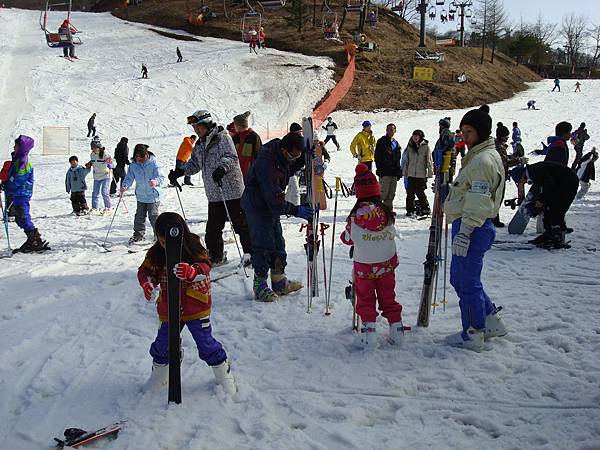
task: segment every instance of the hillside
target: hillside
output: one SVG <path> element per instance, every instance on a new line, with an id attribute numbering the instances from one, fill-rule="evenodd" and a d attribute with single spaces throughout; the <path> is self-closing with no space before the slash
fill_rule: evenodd
<path id="1" fill-rule="evenodd" d="M 374 52 L 360 52 L 357 57 L 356 75 L 353 87 L 337 109 L 372 111 L 380 109 L 434 109 L 463 108 L 505 99 L 526 88 L 525 82 L 540 80 L 538 76 L 524 66 L 517 66 L 507 57 L 499 54 L 495 64 L 479 64 L 481 50 L 472 48 L 438 48 L 432 40 L 427 41 L 428 51 L 445 51 L 445 61 L 441 63 L 427 62 L 415 63 L 415 53 L 418 43 L 418 31 L 391 11 L 380 9 L 376 28 L 364 27 L 368 40 L 376 43 L 380 49 Z M 224 14 L 223 2 L 203 1 L 218 16 L 199 27 L 188 24 L 187 17 L 191 13 L 195 16 L 200 8 L 200 2 L 179 0 L 147 1 L 140 5 L 114 9 L 114 15 L 127 20 L 175 29 L 182 29 L 198 35 L 232 39 L 240 42 L 240 23 L 247 7 L 228 2 L 226 18 Z M 322 16 L 321 5 L 317 5 L 315 12 L 315 27 L 313 27 L 313 5 L 305 1 L 304 6 L 308 22 L 300 33 L 285 18 L 291 16 L 291 2 L 283 8 L 262 10 L 257 3 L 252 3 L 253 7 L 262 13 L 262 25 L 265 29 L 268 47 L 311 55 L 331 57 L 336 63 L 336 76 L 340 77 L 346 65 L 344 44 L 324 39 L 321 27 Z M 352 33 L 358 26 L 358 14 L 347 14 L 340 37 L 345 42 L 351 41 Z M 434 68 L 434 81 L 419 81 L 411 80 L 414 65 Z M 123 3 L 115 0 L 101 0 L 93 2 L 97 9 L 110 9 Z M 329 2 L 330 6 L 341 22 L 343 9 L 340 2 Z M 455 82 L 455 77 L 464 71 L 470 82 L 460 85 Z M 26 4 L 27 0 L 6 4 Z"/>

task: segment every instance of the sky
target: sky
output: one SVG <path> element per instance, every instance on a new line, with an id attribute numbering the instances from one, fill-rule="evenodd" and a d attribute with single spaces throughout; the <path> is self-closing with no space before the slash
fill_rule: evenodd
<path id="1" fill-rule="evenodd" d="M 563 16 L 570 13 L 583 14 L 588 18 L 590 22 L 600 25 L 600 0 L 573 0 L 569 1 L 561 0 L 503 0 L 504 7 L 512 22 L 520 22 L 522 17 L 523 22 L 532 22 L 536 20 L 538 14 L 542 14 L 545 22 L 554 23 L 559 23 Z M 444 31 L 455 28 L 455 23 L 442 25 L 439 19 L 439 12 L 435 22 L 436 26 L 439 31 Z M 451 0 L 446 0 L 446 9 Z M 433 23 L 428 19 L 428 26 Z M 433 4 L 436 3 L 432 0 L 428 3 Z M 478 0 L 473 0 L 476 5 Z"/>

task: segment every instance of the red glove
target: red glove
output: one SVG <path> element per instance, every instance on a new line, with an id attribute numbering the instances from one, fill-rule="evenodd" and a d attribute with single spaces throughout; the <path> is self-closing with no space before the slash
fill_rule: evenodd
<path id="1" fill-rule="evenodd" d="M 148 301 L 152 301 L 152 295 L 154 288 L 154 287 L 150 282 L 146 281 L 141 286 L 143 290 L 145 299 Z"/>
<path id="2" fill-rule="evenodd" d="M 197 272 L 196 268 L 187 263 L 179 263 L 174 266 L 173 271 L 176 277 L 182 280 L 190 282 L 196 278 Z"/>
<path id="3" fill-rule="evenodd" d="M 85 164 L 85 168 L 89 168 L 88 169 L 92 167 L 92 163 L 90 162 L 89 162 Z"/>

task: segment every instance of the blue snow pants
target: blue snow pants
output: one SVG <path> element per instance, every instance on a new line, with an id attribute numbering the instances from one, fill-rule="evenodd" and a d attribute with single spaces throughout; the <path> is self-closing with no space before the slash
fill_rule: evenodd
<path id="1" fill-rule="evenodd" d="M 484 290 L 481 280 L 484 254 L 490 249 L 495 239 L 496 231 L 491 219 L 487 219 L 481 227 L 476 228 L 472 231 L 467 257 L 452 256 L 450 271 L 450 282 L 459 297 L 459 302 L 463 332 L 463 338 L 467 338 L 466 330 L 470 327 L 477 329 L 484 329 L 486 316 L 495 312 L 496 308 Z M 460 231 L 461 219 L 456 219 L 452 224 L 452 238 Z"/>
<path id="2" fill-rule="evenodd" d="M 197 346 L 199 357 L 210 366 L 217 366 L 227 359 L 227 355 L 220 342 L 215 339 L 212 335 L 212 329 L 210 323 L 210 319 L 206 318 L 183 322 L 181 322 L 181 328 L 187 326 Z M 155 340 L 151 345 L 150 352 L 154 362 L 158 364 L 168 364 L 169 360 L 168 347 L 168 332 L 169 326 L 168 322 L 162 322 Z"/>
<path id="3" fill-rule="evenodd" d="M 285 249 L 285 242 L 279 217 L 271 217 L 258 215 L 253 211 L 246 211 L 246 218 L 250 232 L 250 239 L 252 243 L 252 249 L 251 262 L 256 276 L 261 277 L 267 277 L 270 269 L 272 269 L 272 273 L 282 274 L 287 263 L 287 255 Z"/>
<path id="4" fill-rule="evenodd" d="M 23 229 L 26 233 L 36 229 L 31 219 L 30 212 L 30 197 L 24 197 L 16 196 L 12 198 L 12 208 L 15 213 L 15 220 L 19 227 Z"/>

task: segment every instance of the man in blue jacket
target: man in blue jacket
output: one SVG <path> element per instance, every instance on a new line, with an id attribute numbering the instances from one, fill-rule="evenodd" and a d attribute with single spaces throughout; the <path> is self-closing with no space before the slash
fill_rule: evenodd
<path id="1" fill-rule="evenodd" d="M 135 191 L 137 202 L 137 207 L 134 222 L 134 233 L 129 241 L 129 245 L 139 243 L 144 240 L 146 227 L 145 222 L 147 216 L 153 228 L 159 214 L 159 210 L 161 194 L 161 187 L 164 183 L 165 178 L 157 161 L 153 154 L 148 151 L 149 146 L 144 144 L 137 144 L 134 149 L 133 158 L 134 162 L 129 165 L 129 169 L 120 189 L 121 195 L 131 187 L 135 181 L 136 184 Z"/>
<path id="2" fill-rule="evenodd" d="M 281 296 L 302 288 L 302 283 L 286 279 L 285 270 L 287 257 L 280 219 L 281 215 L 295 216 L 310 221 L 313 215 L 312 208 L 304 205 L 296 206 L 285 200 L 285 191 L 291 176 L 302 168 L 305 162 L 303 155 L 304 141 L 299 134 L 290 132 L 281 139 L 274 139 L 262 146 L 258 157 L 247 174 L 245 180 L 246 185 L 241 201 L 249 225 L 253 250 L 251 259 L 255 274 L 254 281 L 254 289 L 255 299 L 266 302 L 276 301 Z M 267 283 L 267 277 L 271 271 L 271 289 Z"/>
<path id="3" fill-rule="evenodd" d="M 572 129 L 572 125 L 568 122 L 563 121 L 557 124 L 555 128 L 555 136 L 548 137 L 547 142 L 548 143 L 546 156 L 544 161 L 549 162 L 554 162 L 567 166 L 569 159 L 569 151 L 567 143 L 570 138 Z"/>

